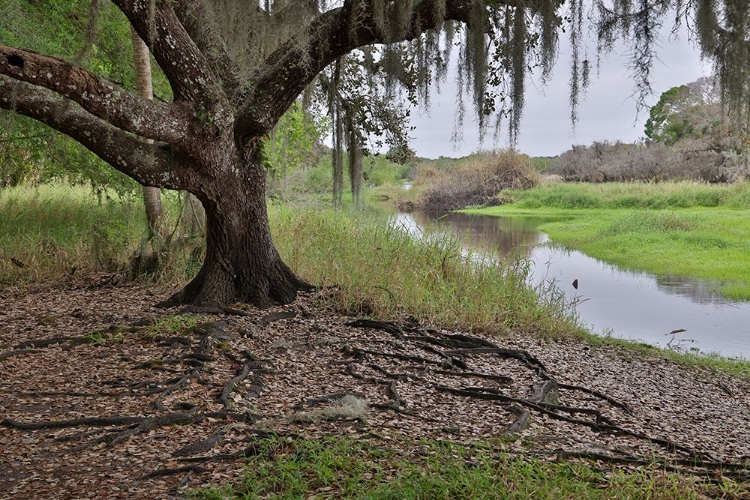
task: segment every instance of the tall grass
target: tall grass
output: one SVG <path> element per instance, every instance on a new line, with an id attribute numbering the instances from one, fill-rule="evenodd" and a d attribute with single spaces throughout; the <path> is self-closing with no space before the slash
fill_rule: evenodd
<path id="1" fill-rule="evenodd" d="M 527 190 L 509 190 L 505 192 L 506 196 L 518 209 L 541 209 L 545 208 L 564 209 L 621 209 L 625 208 L 652 209 L 709 207 L 725 206 L 734 209 L 750 209 L 750 182 L 743 181 L 728 185 L 713 185 L 689 181 L 649 183 L 602 183 L 598 184 L 580 183 L 549 183 Z"/>
<path id="2" fill-rule="evenodd" d="M 388 316 L 407 314 L 469 329 L 501 333 L 509 330 L 548 333 L 572 333 L 577 330 L 561 297 L 550 294 L 539 295 L 527 287 L 528 267 L 522 260 L 512 265 L 488 262 L 466 263 L 474 258 L 463 251 L 457 239 L 436 235 L 417 241 L 397 228 L 389 226 L 383 217 L 369 217 L 347 212 L 286 205 L 271 205 L 269 211 L 276 244 L 287 263 L 309 282 L 336 290 L 338 306 L 355 313 Z M 64 186 L 44 186 L 39 188 L 2 190 L 0 198 L 0 283 L 60 280 L 72 272 L 123 271 L 132 255 L 144 244 L 147 229 L 140 199 L 100 200 L 84 189 Z M 201 253 L 189 246 L 176 248 L 157 278 L 174 285 L 181 284 L 197 272 Z M 179 214 L 179 201 L 173 197 L 166 197 L 168 225 L 174 228 Z"/>
<path id="3" fill-rule="evenodd" d="M 342 306 L 352 312 L 382 316 L 393 316 L 406 313 L 442 324 L 502 334 L 509 330 L 556 335 L 571 334 L 577 330 L 561 297 L 547 292 L 541 297 L 528 287 L 528 266 L 523 260 L 509 265 L 497 262 L 481 261 L 464 252 L 456 239 L 440 235 L 428 235 L 418 241 L 401 230 L 384 223 L 382 219 L 358 218 L 330 210 L 301 209 L 290 207 L 276 207 L 272 213 L 272 226 L 277 247 L 288 264 L 310 282 L 326 287 L 336 287 Z"/>
<path id="4" fill-rule="evenodd" d="M 0 192 L 0 284 L 40 281 L 58 281 L 69 275 L 99 272 L 125 272 L 135 253 L 146 251 L 148 233 L 142 201 L 137 197 L 101 197 L 84 187 L 55 184 L 33 187 L 3 188 Z M 180 252 L 170 253 L 169 258 L 162 261 L 162 269 L 156 279 L 184 281 L 197 270 L 201 256 L 194 246 L 187 247 L 183 244 Z M 167 226 L 176 227 L 180 215 L 181 203 L 176 194 L 164 194 L 163 199 Z"/>
<path id="5" fill-rule="evenodd" d="M 65 273 L 113 270 L 122 265 L 135 248 L 134 244 L 146 235 L 146 224 L 142 206 L 128 199 L 99 199 L 87 188 L 56 185 L 45 185 L 34 188 L 5 188 L 0 191 L 0 282 L 56 279 Z"/>

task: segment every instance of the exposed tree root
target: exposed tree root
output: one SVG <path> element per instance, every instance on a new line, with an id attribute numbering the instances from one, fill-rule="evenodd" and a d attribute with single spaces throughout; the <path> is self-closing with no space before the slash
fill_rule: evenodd
<path id="1" fill-rule="evenodd" d="M 208 438 L 181 448 L 173 452 L 171 456 L 179 457 L 188 456 L 192 456 L 205 453 L 211 450 L 222 438 L 222 434 L 218 432 Z"/>
<path id="2" fill-rule="evenodd" d="M 206 472 L 207 469 L 194 465 L 183 466 L 174 468 L 160 469 L 148 474 L 141 477 L 141 479 L 146 479 L 165 476 L 184 473 L 187 472 Z"/>
<path id="3" fill-rule="evenodd" d="M 649 466 L 710 478 L 720 473 L 739 481 L 749 481 L 747 463 L 716 460 L 708 453 L 673 440 L 628 429 L 634 409 L 602 392 L 583 386 L 561 383 L 541 361 L 525 350 L 504 348 L 484 339 L 462 334 L 448 334 L 414 325 L 361 319 L 347 323 L 350 328 L 374 329 L 388 333 L 372 341 L 336 340 L 327 362 L 339 380 L 351 380 L 352 386 L 336 384 L 321 394 L 308 394 L 291 408 L 297 410 L 326 411 L 350 396 L 367 402 L 365 407 L 377 416 L 417 421 L 431 428 L 460 436 L 460 427 L 431 413 L 431 405 L 415 400 L 415 394 L 428 395 L 431 401 L 450 400 L 456 425 L 464 410 L 480 404 L 493 409 L 500 420 L 494 428 L 497 434 L 511 436 L 526 432 L 534 419 L 550 420 L 638 443 L 650 452 L 628 453 L 599 448 L 555 450 L 553 457 L 624 465 Z M 91 398 L 134 399 L 141 405 L 124 415 L 106 415 L 42 421 L 26 421 L 22 410 L 19 417 L 0 419 L 0 427 L 25 432 L 71 429 L 48 434 L 51 442 L 64 444 L 68 454 L 85 449 L 113 449 L 138 436 L 143 440 L 155 435 L 167 436 L 179 426 L 195 426 L 193 442 L 184 439 L 168 453 L 185 466 L 156 468 L 140 479 L 184 475 L 178 484 L 185 484 L 192 475 L 205 473 L 210 462 L 237 460 L 260 453 L 257 437 L 276 433 L 254 429 L 259 418 L 294 429 L 294 425 L 306 425 L 308 430 L 321 422 L 333 429 L 355 420 L 357 428 L 369 419 L 323 412 L 316 420 L 293 419 L 288 415 L 256 415 L 254 401 L 267 394 L 277 381 L 264 379 L 287 372 L 275 371 L 271 355 L 254 356 L 243 342 L 257 341 L 271 324 L 297 317 L 297 311 L 283 310 L 257 317 L 250 326 L 245 318 L 210 322 L 158 337 L 136 336 L 134 341 L 148 345 L 148 359 L 131 352 L 118 358 L 128 368 L 90 387 L 78 386 L 73 390 L 29 390 L 15 394 L 31 399 L 58 398 L 80 398 L 85 403 Z M 65 349 L 99 339 L 90 335 L 26 341 L 1 354 L 0 360 L 22 355 L 35 355 L 48 349 Z M 106 344 L 109 335 L 139 331 L 148 325 L 104 330 L 100 339 Z M 307 341 L 289 352 L 315 349 L 317 344 Z M 251 327 L 254 336 L 244 335 L 231 326 L 242 321 L 240 329 Z"/>
<path id="4" fill-rule="evenodd" d="M 145 417 L 131 416 L 114 416 L 112 417 L 87 417 L 74 419 L 40 422 L 21 422 L 11 419 L 7 419 L 0 420 L 0 426 L 22 430 L 59 429 L 73 427 L 100 427 L 128 425 L 141 423 Z"/>
<path id="5" fill-rule="evenodd" d="M 405 335 L 404 328 L 391 323 L 365 320 L 358 320 L 347 324 L 352 327 L 377 328 L 394 336 L 393 346 L 379 351 L 346 346 L 342 351 L 352 358 L 346 369 L 347 373 L 361 380 L 383 385 L 393 389 L 387 408 L 398 408 L 408 411 L 408 407 L 395 390 L 395 381 L 401 381 L 422 384 L 425 388 L 468 398 L 508 403 L 505 409 L 515 417 L 505 430 L 506 435 L 521 432 L 535 413 L 570 424 L 617 436 L 625 436 L 660 446 L 667 452 L 680 454 L 669 458 L 667 462 L 678 468 L 685 466 L 710 468 L 724 463 L 715 461 L 709 453 L 688 447 L 669 439 L 651 436 L 624 428 L 597 409 L 573 407 L 559 403 L 560 390 L 585 392 L 631 415 L 632 408 L 603 393 L 584 387 L 560 383 L 549 372 L 542 362 L 526 351 L 499 347 L 486 340 L 464 335 L 448 335 L 411 328 L 410 332 L 418 335 Z M 496 387 L 467 386 L 457 387 L 431 381 L 424 374 L 437 374 L 450 377 L 477 378 L 507 383 L 511 378 L 468 370 L 471 357 L 493 355 L 506 359 L 515 359 L 540 380 L 529 397 L 521 398 L 508 395 Z M 404 366 L 405 372 L 396 372 L 379 364 L 376 359 L 386 359 L 393 363 L 408 361 L 418 365 Z M 418 354 L 419 350 L 435 354 L 451 362 L 449 366 L 436 369 L 430 366 L 444 363 Z M 632 457 L 615 463 L 652 463 L 653 459 L 642 457 Z M 357 366 L 364 367 L 385 377 L 367 376 L 358 371 Z M 746 464 L 733 463 L 726 469 L 745 470 Z M 443 351 L 430 346 L 448 347 Z M 590 418 L 579 418 L 574 415 L 582 415 Z M 585 453 L 574 456 L 585 458 Z M 587 458 L 598 459 L 594 454 Z"/>
<path id="6" fill-rule="evenodd" d="M 0 354 L 0 361 L 16 356 L 19 356 L 29 354 L 34 354 L 40 351 L 37 349 L 25 348 L 27 349 L 15 349 L 1 353 Z"/>

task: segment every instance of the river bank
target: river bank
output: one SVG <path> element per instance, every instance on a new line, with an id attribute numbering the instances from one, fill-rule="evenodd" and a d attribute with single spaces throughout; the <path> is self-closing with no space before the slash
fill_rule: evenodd
<path id="1" fill-rule="evenodd" d="M 465 252 L 475 252 L 475 260 L 514 262 L 520 258 L 529 264 L 528 285 L 534 289 L 554 289 L 563 296 L 580 322 L 590 331 L 601 336 L 619 338 L 685 352 L 715 353 L 727 357 L 750 358 L 750 339 L 747 335 L 747 326 L 750 322 L 750 303 L 732 300 L 721 296 L 716 290 L 716 284 L 698 278 L 673 276 L 663 277 L 644 272 L 631 271 L 567 248 L 555 242 L 539 228 L 574 216 L 559 217 L 532 215 L 494 216 L 460 213 L 435 213 L 416 211 L 394 214 L 390 220 L 392 225 L 402 229 L 417 239 L 424 239 L 424 234 L 434 233 L 459 239 Z"/>
<path id="2" fill-rule="evenodd" d="M 689 182 L 653 184 L 631 183 L 613 183 L 598 185 L 573 183 L 565 184 L 552 182 L 527 191 L 510 191 L 506 193 L 509 203 L 501 206 L 468 210 L 464 212 L 486 215 L 509 216 L 516 214 L 560 217 L 558 221 L 546 223 L 538 227 L 556 242 L 625 269 L 648 272 L 660 276 L 694 277 L 708 281 L 726 298 L 750 301 L 750 253 L 748 249 L 750 230 L 750 211 L 748 207 L 750 184 L 738 183 L 728 186 L 712 186 Z"/>

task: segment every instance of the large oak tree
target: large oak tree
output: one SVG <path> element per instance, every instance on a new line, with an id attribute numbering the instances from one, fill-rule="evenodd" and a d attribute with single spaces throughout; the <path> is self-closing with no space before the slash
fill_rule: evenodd
<path id="1" fill-rule="evenodd" d="M 31 117 L 77 140 L 109 164 L 144 185 L 192 192 L 201 200 L 207 215 L 207 253 L 200 272 L 183 290 L 174 296 L 172 301 L 212 306 L 243 300 L 260 306 L 293 301 L 298 290 L 307 286 L 282 261 L 272 241 L 267 218 L 262 140 L 303 90 L 334 60 L 358 48 L 378 44 L 411 43 L 411 55 L 401 63 L 445 66 L 444 48 L 460 37 L 464 41 L 459 52 L 462 85 L 472 90 L 474 106 L 482 124 L 492 111 L 508 114 L 512 136 L 518 128 L 527 69 L 539 65 L 543 77 L 549 75 L 556 52 L 558 31 L 568 27 L 574 55 L 571 80 L 573 116 L 579 88 L 587 83 L 589 64 L 581 45 L 587 3 L 582 0 L 348 0 L 333 2 L 317 0 L 112 0 L 145 42 L 170 83 L 175 99 L 170 103 L 152 101 L 86 69 L 59 58 L 0 43 L 0 107 Z M 670 6 L 678 9 L 678 18 L 692 18 L 705 55 L 721 60 L 747 61 L 748 6 L 746 1 L 652 0 L 593 1 L 592 12 L 601 47 L 609 50 L 618 34 L 632 44 L 637 87 L 645 94 L 656 33 Z M 728 93 L 740 105 L 746 65 L 740 63 L 732 73 L 720 73 Z"/>

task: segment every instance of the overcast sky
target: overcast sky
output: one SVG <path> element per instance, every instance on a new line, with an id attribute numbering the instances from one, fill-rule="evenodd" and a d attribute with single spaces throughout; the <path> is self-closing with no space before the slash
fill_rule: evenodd
<path id="1" fill-rule="evenodd" d="M 623 46 L 602 60 L 598 76 L 593 67 L 590 87 L 579 109 L 579 120 L 574 131 L 570 121 L 569 94 L 569 45 L 563 34 L 560 45 L 560 53 L 552 78 L 543 89 L 538 87 L 538 78 L 527 85 L 526 99 L 520 131 L 518 150 L 533 156 L 552 156 L 560 154 L 575 144 L 586 144 L 603 140 L 632 142 L 643 136 L 644 123 L 648 117 L 648 111 L 644 110 L 638 115 L 633 94 L 634 85 L 628 71 L 628 58 Z M 479 143 L 475 122 L 468 102 L 463 131 L 463 142 L 451 143 L 456 108 L 454 87 L 450 74 L 446 83 L 441 86 L 442 93 L 433 95 L 429 115 L 413 109 L 411 123 L 415 128 L 410 135 L 412 139 L 411 146 L 419 156 L 428 158 L 465 156 L 480 149 L 490 149 L 507 146 L 507 130 L 502 130 L 498 142 L 494 144 L 491 130 L 484 144 Z M 665 29 L 662 34 L 658 56 L 652 75 L 652 86 L 654 93 L 649 100 L 649 104 L 654 104 L 662 93 L 672 87 L 690 82 L 711 73 L 710 63 L 701 62 L 697 51 L 684 33 L 676 40 L 669 36 L 669 30 Z M 595 61 L 595 49 L 590 51 L 590 60 Z"/>

